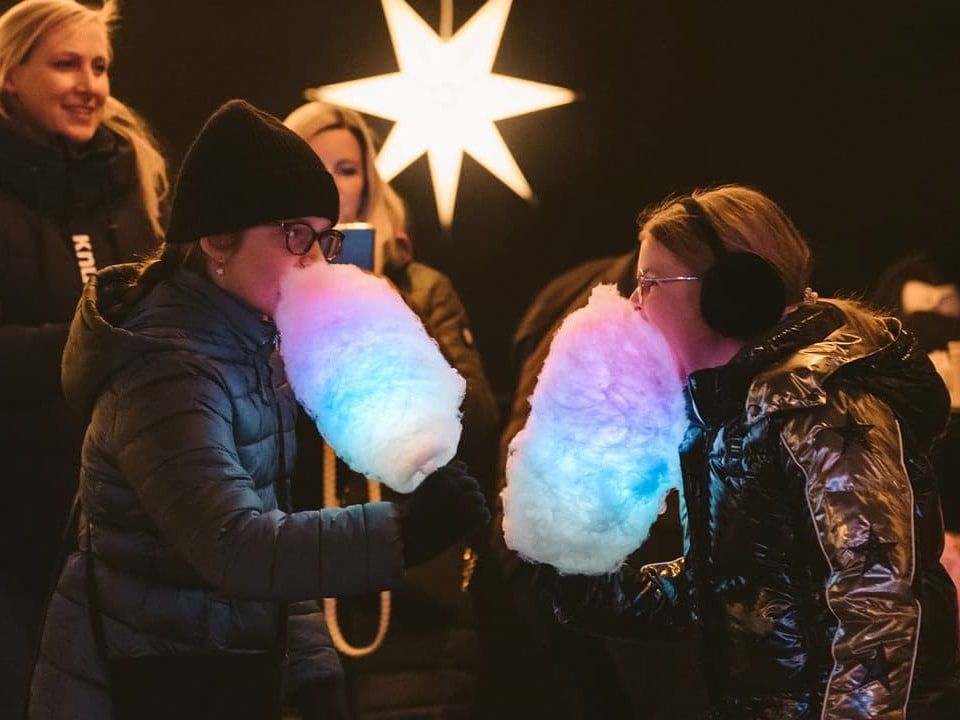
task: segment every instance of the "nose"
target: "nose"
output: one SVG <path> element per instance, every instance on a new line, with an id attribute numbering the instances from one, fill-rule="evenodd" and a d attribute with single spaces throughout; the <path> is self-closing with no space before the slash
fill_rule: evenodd
<path id="1" fill-rule="evenodd" d="M 106 72 L 97 71 L 89 65 L 84 65 L 80 70 L 77 77 L 77 90 L 82 93 L 106 96 L 109 94 L 109 79 Z"/>
<path id="2" fill-rule="evenodd" d="M 89 92 L 93 86 L 94 80 L 94 75 L 91 68 L 85 64 L 78 72 L 77 83 L 78 89 L 85 92 Z"/>
<path id="3" fill-rule="evenodd" d="M 633 304 L 635 310 L 642 310 L 642 295 L 639 285 L 633 291 L 629 297 L 629 301 Z"/>

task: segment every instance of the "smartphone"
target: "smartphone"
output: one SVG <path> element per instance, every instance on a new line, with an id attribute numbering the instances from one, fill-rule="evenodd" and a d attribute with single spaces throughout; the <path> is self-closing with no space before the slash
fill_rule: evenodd
<path id="1" fill-rule="evenodd" d="M 374 270 L 374 229 L 371 224 L 360 222 L 337 224 L 336 229 L 344 233 L 343 247 L 339 256 L 333 260 L 334 263 L 343 264 L 352 264 L 367 270 Z"/>

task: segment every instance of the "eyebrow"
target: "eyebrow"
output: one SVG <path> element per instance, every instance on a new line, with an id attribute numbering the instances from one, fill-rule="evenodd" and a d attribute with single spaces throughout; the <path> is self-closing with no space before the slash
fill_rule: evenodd
<path id="1" fill-rule="evenodd" d="M 315 232 L 324 232 L 334 227 L 334 225 L 332 224 L 323 230 L 317 230 L 309 223 L 305 217 L 300 217 L 296 218 L 290 218 L 280 221 L 284 223 L 296 223 L 306 225 L 311 228 Z M 324 218 L 325 220 L 329 220 L 329 218 Z"/>
<path id="2" fill-rule="evenodd" d="M 59 50 L 52 53 L 51 56 L 54 59 L 82 59 L 88 57 L 81 52 L 72 50 Z M 91 61 L 103 61 L 109 63 L 110 61 L 110 56 L 99 54 L 91 57 Z"/>

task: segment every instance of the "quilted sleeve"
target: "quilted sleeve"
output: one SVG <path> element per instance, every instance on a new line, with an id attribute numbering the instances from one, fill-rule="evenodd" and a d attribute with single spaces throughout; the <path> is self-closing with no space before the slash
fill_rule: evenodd
<path id="1" fill-rule="evenodd" d="M 384 589 L 397 583 L 403 576 L 398 518 L 393 503 L 371 503 L 347 509 L 285 513 L 265 503 L 255 486 L 251 471 L 241 460 L 234 431 L 234 408 L 228 387 L 201 363 L 193 363 L 170 353 L 167 358 L 149 359 L 129 369 L 113 387 L 113 432 L 119 470 L 163 539 L 209 583 L 222 592 L 245 598 L 300 600 Z M 255 463 L 276 463 L 276 445 L 267 442 Z M 267 423 L 262 431 L 268 440 L 277 428 Z M 90 428 L 104 427 L 95 417 Z"/>

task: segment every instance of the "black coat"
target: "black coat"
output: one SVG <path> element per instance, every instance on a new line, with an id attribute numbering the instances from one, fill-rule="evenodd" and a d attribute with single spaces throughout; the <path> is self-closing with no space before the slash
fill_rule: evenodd
<path id="1" fill-rule="evenodd" d="M 89 271 L 115 263 L 132 261 L 151 252 L 158 242 L 141 199 L 134 152 L 124 140 L 103 126 L 90 142 L 79 148 L 67 143 L 46 145 L 26 135 L 10 122 L 0 118 L 0 376 L 5 384 L 0 419 L 0 454 L 4 459 L 5 507 L 14 508 L 0 531 L 0 562 L 40 595 L 49 577 L 69 504 L 77 485 L 82 426 L 64 403 L 60 387 L 60 362 L 68 328 L 83 286 L 80 264 Z"/>
<path id="2" fill-rule="evenodd" d="M 590 579 L 571 577 L 558 581 L 557 609 L 562 619 L 602 632 L 637 633 L 653 618 L 680 626 L 694 618 L 703 633 L 703 670 L 717 717 L 747 720 L 828 717 L 940 718 L 957 703 L 957 599 L 952 583 L 939 563 L 943 534 L 934 477 L 926 453 L 945 425 L 948 409 L 946 390 L 915 340 L 894 319 L 876 320 L 855 331 L 831 303 L 820 303 L 796 310 L 763 341 L 748 346 L 726 366 L 692 373 L 687 388 L 691 423 L 680 448 L 686 554 L 676 562 Z"/>

